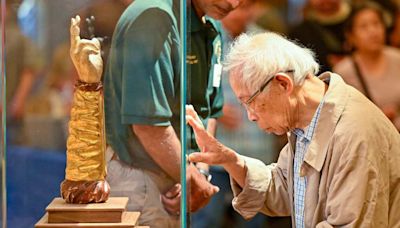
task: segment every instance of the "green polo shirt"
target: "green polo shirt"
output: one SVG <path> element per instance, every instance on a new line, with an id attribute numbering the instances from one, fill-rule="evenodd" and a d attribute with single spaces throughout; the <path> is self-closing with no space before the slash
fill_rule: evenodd
<path id="1" fill-rule="evenodd" d="M 161 168 L 152 160 L 132 130 L 131 125 L 136 124 L 159 126 L 172 126 L 179 137 L 180 99 L 180 65 L 179 56 L 180 42 L 177 21 L 179 11 L 178 0 L 174 0 L 174 9 L 172 5 L 172 0 L 167 1 L 155 0 L 135 0 L 122 15 L 116 27 L 113 38 L 104 79 L 106 130 L 107 142 L 124 162 L 138 168 L 160 172 Z M 188 54 L 199 59 L 197 64 L 188 64 L 188 83 L 187 87 L 188 103 L 192 103 L 206 124 L 208 117 L 215 118 L 222 114 L 222 90 L 218 87 L 214 87 L 212 81 L 212 64 L 221 61 L 215 56 L 214 50 L 220 49 L 220 42 L 216 41 L 219 36 L 213 26 L 205 27 L 196 16 L 196 20 L 191 22 L 194 27 L 190 30 Z M 194 135 L 188 131 L 188 139 L 194 140 Z M 208 31 L 207 37 L 203 34 Z"/>
<path id="2" fill-rule="evenodd" d="M 203 121 L 203 125 L 207 125 L 208 118 L 217 118 L 222 115 L 223 101 L 223 95 L 221 85 L 217 78 L 217 83 L 214 82 L 216 75 L 214 75 L 214 68 L 215 64 L 220 64 L 222 60 L 221 27 L 220 22 L 214 20 L 206 17 L 205 24 L 196 14 L 193 7 L 189 10 L 189 26 L 188 30 L 190 33 L 187 37 L 187 46 L 188 52 L 186 61 L 188 70 L 187 81 L 187 103 L 192 104 Z M 194 134 L 192 129 L 188 128 L 187 132 L 189 138 L 188 145 L 190 150 L 197 150 Z"/>
<path id="3" fill-rule="evenodd" d="M 104 77 L 105 109 L 106 130 L 107 142 L 119 156 L 122 161 L 135 167 L 156 171 L 160 171 L 159 167 L 147 153 L 137 137 L 132 131 L 131 124 L 137 124 L 160 126 L 167 126 L 172 125 L 179 136 L 179 122 L 180 110 L 179 106 L 180 96 L 179 86 L 180 82 L 180 63 L 179 58 L 180 40 L 176 17 L 179 12 L 179 0 L 135 0 L 122 14 L 115 29 L 107 65 Z"/>

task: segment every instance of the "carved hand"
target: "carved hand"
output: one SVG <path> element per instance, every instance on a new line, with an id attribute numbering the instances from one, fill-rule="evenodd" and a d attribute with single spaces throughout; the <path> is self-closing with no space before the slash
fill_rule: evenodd
<path id="1" fill-rule="evenodd" d="M 103 69 L 103 63 L 101 55 L 100 43 L 98 39 L 94 38 L 90 40 L 80 38 L 80 30 L 79 25 L 81 17 L 77 16 L 71 19 L 70 34 L 71 38 L 71 42 L 70 55 L 79 75 L 79 79 L 84 82 L 89 83 L 95 83 L 100 81 Z"/>

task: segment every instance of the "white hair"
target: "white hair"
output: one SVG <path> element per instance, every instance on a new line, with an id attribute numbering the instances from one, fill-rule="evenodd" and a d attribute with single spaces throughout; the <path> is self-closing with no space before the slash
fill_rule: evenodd
<path id="1" fill-rule="evenodd" d="M 308 74 L 316 75 L 319 70 L 319 66 L 314 57 L 314 53 L 310 50 L 300 46 L 275 33 L 269 32 L 258 34 L 243 34 L 237 38 L 232 45 L 224 63 L 224 70 L 233 73 L 237 76 L 237 80 L 249 90 L 254 91 L 258 89 L 260 85 L 279 72 L 294 70 L 293 75 L 294 85 L 301 85 Z"/>

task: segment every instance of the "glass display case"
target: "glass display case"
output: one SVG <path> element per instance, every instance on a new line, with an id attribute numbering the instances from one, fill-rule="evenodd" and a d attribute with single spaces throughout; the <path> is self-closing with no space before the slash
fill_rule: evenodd
<path id="1" fill-rule="evenodd" d="M 71 47 L 78 45 L 76 52 L 83 53 L 84 45 L 94 37 L 100 41 L 102 60 L 99 69 L 103 83 L 100 96 L 104 102 L 97 111 L 89 112 L 95 117 L 100 116 L 95 124 L 107 124 L 95 129 L 105 138 L 102 162 L 107 164 L 107 175 L 100 175 L 100 179 L 106 176 L 111 189 L 110 197 L 129 197 L 127 211 L 140 211 L 139 224 L 150 225 L 171 224 L 185 226 L 186 213 L 186 198 L 180 199 L 179 195 L 186 195 L 186 183 L 182 183 L 182 192 L 173 196 L 178 209 L 168 211 L 163 208 L 160 197 L 182 180 L 186 181 L 186 156 L 180 156 L 187 147 L 180 145 L 180 138 L 185 137 L 184 105 L 185 101 L 181 93 L 185 87 L 185 55 L 181 41 L 187 36 L 178 29 L 186 26 L 182 19 L 186 2 L 175 1 L 135 1 L 135 6 L 130 7 L 131 1 L 51 0 L 7 1 L 1 6 L 6 15 L 3 19 L 5 35 L 4 60 L 6 72 L 2 72 L 2 78 L 7 80 L 6 95 L 1 97 L 7 101 L 2 103 L 7 125 L 7 152 L 11 155 L 7 160 L 7 201 L 8 223 L 8 227 L 32 227 L 46 212 L 46 208 L 55 197 L 60 197 L 60 185 L 65 180 L 87 180 L 79 176 L 84 173 L 79 165 L 86 159 L 90 160 L 91 152 L 84 148 L 74 150 L 74 146 L 85 140 L 86 128 L 91 129 L 90 119 L 78 113 L 92 106 L 80 107 L 80 102 L 87 102 L 81 90 L 82 73 L 77 66 L 85 60 L 71 61 Z M 70 23 L 75 14 L 80 16 L 78 36 L 70 34 Z M 147 153 L 150 147 L 161 148 L 162 153 L 170 153 L 171 164 L 165 164 L 166 157 L 158 151 Z M 173 150 L 163 145 L 165 134 L 174 141 Z M 96 170 L 88 171 L 88 180 Z M 2 141 L 2 152 L 3 156 L 6 143 Z M 73 169 L 83 173 L 76 174 Z"/>
<path id="2" fill-rule="evenodd" d="M 277 158 L 277 137 L 263 134 L 253 123 L 246 121 L 246 114 L 230 88 L 228 77 L 222 70 L 223 59 L 234 36 L 227 33 L 222 21 L 204 15 L 197 10 L 198 1 L 170 0 L 1 0 L 2 23 L 1 86 L 2 107 L 1 144 L 1 221 L 4 227 L 34 227 L 48 212 L 46 208 L 63 195 L 66 200 L 90 199 L 76 193 L 64 194 L 65 181 L 104 181 L 101 189 L 109 198 L 128 197 L 126 211 L 140 212 L 138 224 L 154 227 L 263 227 L 269 220 L 261 215 L 247 223 L 233 210 L 229 176 L 222 167 L 188 162 L 188 154 L 205 150 L 198 147 L 193 129 L 186 124 L 186 105 L 192 105 L 207 131 L 223 143 L 242 154 L 256 157 L 268 163 Z M 238 9 L 239 18 L 243 12 L 255 12 L 266 7 L 262 4 Z M 90 81 L 93 76 L 99 75 L 99 81 Z M 219 186 L 218 194 L 213 186 Z M 97 150 L 91 147 L 98 144 Z"/>

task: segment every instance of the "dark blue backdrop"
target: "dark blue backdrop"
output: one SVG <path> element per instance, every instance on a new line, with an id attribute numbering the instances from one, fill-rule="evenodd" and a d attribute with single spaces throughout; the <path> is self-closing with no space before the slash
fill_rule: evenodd
<path id="1" fill-rule="evenodd" d="M 66 157 L 64 151 L 46 151 L 28 148 L 9 146 L 7 149 L 6 177 L 7 185 L 7 211 L 8 227 L 15 228 L 22 228 L 33 227 L 36 222 L 44 215 L 45 209 L 54 197 L 59 197 L 59 186 L 64 178 Z"/>

